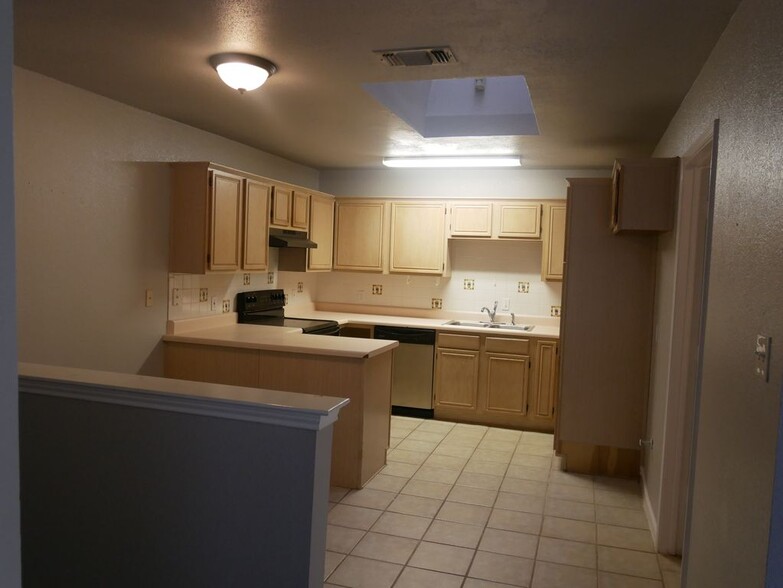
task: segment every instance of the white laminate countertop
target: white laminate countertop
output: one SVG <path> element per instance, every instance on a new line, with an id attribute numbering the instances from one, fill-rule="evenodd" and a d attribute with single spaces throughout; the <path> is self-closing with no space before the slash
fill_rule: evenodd
<path id="1" fill-rule="evenodd" d="M 318 310 L 307 310 L 299 311 L 293 310 L 287 313 L 291 316 L 300 315 L 315 319 L 335 320 L 342 325 L 347 323 L 373 325 L 426 328 L 438 331 L 457 332 L 465 332 L 473 334 L 490 334 L 517 337 L 536 337 L 559 338 L 559 326 L 534 324 L 533 331 L 519 331 L 499 328 L 473 327 L 450 325 L 445 324 L 450 319 L 438 318 L 426 318 L 386 315 L 337 312 Z M 529 322 L 519 321 L 520 323 L 529 324 Z"/>
<path id="2" fill-rule="evenodd" d="M 320 429 L 334 422 L 340 409 L 347 405 L 350 400 L 342 398 L 218 384 L 76 368 L 25 363 L 18 366 L 20 391 L 26 393 L 153 409 L 286 426 L 295 428 Z"/>
<path id="3" fill-rule="evenodd" d="M 176 333 L 176 327 L 163 337 L 164 341 L 206 345 L 211 345 L 315 355 L 327 355 L 354 358 L 369 358 L 390 351 L 399 345 L 396 341 L 338 337 L 322 335 L 302 334 L 301 329 L 235 323 L 202 328 Z"/>
<path id="4" fill-rule="evenodd" d="M 300 329 L 236 323 L 236 313 L 228 313 L 198 318 L 169 321 L 163 341 L 234 347 L 315 355 L 327 355 L 356 358 L 369 358 L 391 350 L 399 345 L 396 341 L 303 334 Z M 349 323 L 356 324 L 427 328 L 439 331 L 479 334 L 490 334 L 494 336 L 559 338 L 559 326 L 548 324 L 537 324 L 533 321 L 534 327 L 532 331 L 524 332 L 499 328 L 473 327 L 447 325 L 448 319 L 444 318 L 415 317 L 297 308 L 287 311 L 287 316 L 337 321 L 341 325 Z"/>

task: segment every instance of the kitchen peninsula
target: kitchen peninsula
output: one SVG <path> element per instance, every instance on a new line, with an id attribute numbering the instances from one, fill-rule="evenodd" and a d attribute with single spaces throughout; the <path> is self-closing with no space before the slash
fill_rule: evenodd
<path id="1" fill-rule="evenodd" d="M 347 398 L 351 401 L 343 410 L 334 428 L 331 483 L 338 486 L 360 488 L 385 465 L 389 438 L 392 350 L 397 346 L 397 342 L 354 339 L 302 334 L 299 329 L 238 324 L 234 313 L 209 318 L 169 321 L 165 343 L 165 376 L 172 378 Z"/>

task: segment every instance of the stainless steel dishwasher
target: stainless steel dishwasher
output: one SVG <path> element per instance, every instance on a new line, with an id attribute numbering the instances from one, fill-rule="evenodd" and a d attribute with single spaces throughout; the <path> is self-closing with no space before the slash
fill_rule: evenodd
<path id="1" fill-rule="evenodd" d="M 374 339 L 399 340 L 400 346 L 394 350 L 392 380 L 392 414 L 433 418 L 433 386 L 435 330 L 401 327 L 396 327 L 377 325 L 374 330 Z"/>

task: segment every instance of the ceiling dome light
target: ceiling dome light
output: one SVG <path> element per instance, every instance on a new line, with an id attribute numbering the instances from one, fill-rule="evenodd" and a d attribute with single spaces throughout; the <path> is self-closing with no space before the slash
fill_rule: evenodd
<path id="1" fill-rule="evenodd" d="M 216 70 L 222 81 L 230 87 L 237 90 L 241 93 L 256 89 L 265 83 L 268 78 L 277 71 L 277 67 L 271 62 L 263 58 L 249 54 L 235 53 L 224 53 L 211 56 L 209 62 Z"/>

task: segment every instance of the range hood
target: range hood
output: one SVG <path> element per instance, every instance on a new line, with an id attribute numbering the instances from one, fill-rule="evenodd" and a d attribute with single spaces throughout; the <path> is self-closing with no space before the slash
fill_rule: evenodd
<path id="1" fill-rule="evenodd" d="M 307 233 L 295 231 L 275 229 L 269 229 L 269 246 L 281 248 L 317 248 L 317 243 L 307 238 Z"/>

